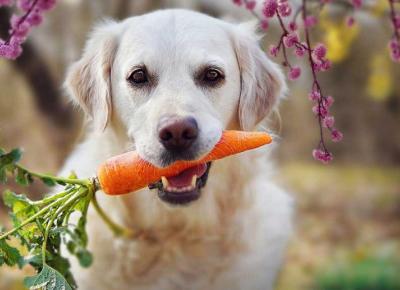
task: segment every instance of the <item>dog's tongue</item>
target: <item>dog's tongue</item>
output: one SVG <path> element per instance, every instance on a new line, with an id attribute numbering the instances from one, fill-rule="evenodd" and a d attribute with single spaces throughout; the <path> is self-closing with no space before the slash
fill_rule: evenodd
<path id="1" fill-rule="evenodd" d="M 198 177 L 202 176 L 206 171 L 207 167 L 206 163 L 191 167 L 183 171 L 179 174 L 175 176 L 169 177 L 167 177 L 168 183 L 169 181 L 170 186 L 177 187 L 186 187 L 191 185 L 192 179 L 195 174 Z"/>

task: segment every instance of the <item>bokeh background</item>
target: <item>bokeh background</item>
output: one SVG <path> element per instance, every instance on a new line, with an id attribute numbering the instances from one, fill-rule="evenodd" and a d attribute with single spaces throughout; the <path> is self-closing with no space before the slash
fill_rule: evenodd
<path id="1" fill-rule="evenodd" d="M 335 96 L 333 111 L 338 127 L 345 133 L 342 143 L 330 144 L 335 160 L 327 167 L 312 160 L 311 152 L 318 142 L 318 129 L 307 96 L 311 84 L 305 72 L 298 81 L 290 83 L 290 94 L 280 107 L 280 118 L 272 117 L 271 126 L 282 137 L 275 155 L 279 170 L 279 182 L 293 193 L 297 203 L 296 232 L 291 242 L 277 285 L 279 290 L 328 289 L 346 290 L 355 289 L 371 290 L 400 289 L 400 129 L 400 65 L 390 61 L 386 44 L 391 35 L 391 28 L 386 13 L 386 1 L 368 1 L 368 7 L 355 14 L 358 24 L 351 28 L 343 25 L 343 18 L 349 11 L 344 8 L 333 9 L 324 13 L 320 25 L 313 33 L 313 39 L 326 42 L 329 50 L 328 56 L 334 63 L 333 69 L 320 75 L 324 91 Z M 23 161 L 26 166 L 39 171 L 56 173 L 64 159 L 79 140 L 82 130 L 83 118 L 82 113 L 70 106 L 61 88 L 67 66 L 79 56 L 87 34 L 94 23 L 105 17 L 120 19 L 161 8 L 178 7 L 192 9 L 237 22 L 249 20 L 253 17 L 242 8 L 233 5 L 230 0 L 152 0 L 114 0 L 59 0 L 55 8 L 46 14 L 44 23 L 33 31 L 24 47 L 24 54 L 15 61 L 0 60 L 0 146 L 5 148 L 22 147 L 25 152 Z M 0 290 L 21 289 L 21 270 L 0 268 Z M 8 28 L 9 11 L 2 8 L 0 12 L 0 35 L 4 35 Z M 262 43 L 264 47 L 277 41 L 277 28 L 273 23 Z M 29 195 L 37 197 L 48 189 L 36 183 L 29 191 Z M 7 224 L 5 208 L 0 206 L 0 224 Z M 9 187 L 27 192 L 10 183 Z"/>

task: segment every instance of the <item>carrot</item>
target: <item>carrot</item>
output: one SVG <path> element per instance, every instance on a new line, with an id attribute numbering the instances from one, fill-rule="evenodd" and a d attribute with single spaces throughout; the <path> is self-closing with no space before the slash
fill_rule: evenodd
<path id="1" fill-rule="evenodd" d="M 240 131 L 228 130 L 223 132 L 222 136 L 211 152 L 201 159 L 192 161 L 178 161 L 165 168 L 159 168 L 144 160 L 140 157 L 136 151 L 128 152 L 111 158 L 107 160 L 99 167 L 97 176 L 101 187 L 104 192 L 110 195 L 116 195 L 123 194 L 138 190 L 161 179 L 162 176 L 170 177 L 178 174 L 184 170 L 196 165 L 219 159 L 248 150 L 256 148 L 269 143 L 273 140 L 267 133 L 259 132 L 246 132 Z"/>

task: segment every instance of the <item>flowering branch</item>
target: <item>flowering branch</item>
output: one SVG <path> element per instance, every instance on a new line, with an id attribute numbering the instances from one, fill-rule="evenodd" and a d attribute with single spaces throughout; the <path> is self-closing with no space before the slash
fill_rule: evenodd
<path id="1" fill-rule="evenodd" d="M 390 18 L 392 23 L 393 29 L 393 34 L 392 38 L 389 43 L 389 47 L 393 61 L 400 62 L 400 13 L 396 11 L 395 7 L 396 1 L 399 5 L 400 1 L 392 0 L 388 0 L 389 4 L 390 14 Z"/>
<path id="2" fill-rule="evenodd" d="M 319 141 L 317 146 L 312 153 L 313 157 L 323 163 L 328 163 L 333 157 L 331 152 L 327 149 L 324 133 L 325 131 L 329 132 L 332 141 L 337 142 L 342 141 L 343 135 L 339 130 L 334 127 L 335 119 L 330 113 L 330 108 L 334 101 L 333 96 L 326 96 L 322 91 L 321 86 L 317 77 L 317 73 L 328 70 L 331 66 L 331 62 L 326 58 L 327 50 L 326 46 L 320 42 L 313 46 L 310 34 L 310 29 L 318 23 L 319 15 L 324 7 L 328 4 L 336 4 L 351 8 L 350 13 L 347 17 L 346 22 L 347 26 L 351 26 L 355 23 L 354 14 L 355 10 L 360 9 L 363 4 L 363 0 L 302 0 L 300 5 L 293 13 L 291 4 L 286 0 L 267 0 L 263 3 L 261 16 L 254 11 L 257 2 L 250 0 L 232 0 L 235 4 L 241 6 L 243 3 L 247 9 L 258 18 L 261 24 L 261 28 L 267 29 L 269 19 L 277 18 L 281 34 L 277 45 L 270 46 L 269 51 L 272 57 L 277 57 L 280 53 L 283 60 L 283 66 L 288 67 L 288 78 L 291 80 L 297 80 L 301 74 L 301 70 L 299 66 L 295 66 L 291 64 L 288 58 L 288 50 L 293 49 L 294 54 L 298 57 L 302 57 L 306 55 L 307 64 L 311 72 L 312 80 L 311 91 L 308 98 L 314 103 L 312 110 L 318 120 L 319 130 Z M 395 4 L 400 3 L 400 0 L 388 0 L 390 9 L 390 17 L 394 31 L 392 38 L 389 43 L 392 59 L 396 61 L 400 62 L 400 15 L 395 9 Z M 298 21 L 303 28 L 304 42 L 301 41 L 298 32 Z M 316 11 L 313 16 L 310 11 Z M 288 17 L 292 15 L 290 22 Z"/>
<path id="3" fill-rule="evenodd" d="M 4 40 L 0 38 L 0 57 L 4 57 L 10 59 L 16 59 L 22 52 L 22 44 L 26 39 L 29 32 L 32 27 L 37 26 L 42 22 L 42 14 L 46 11 L 52 8 L 55 4 L 56 0 L 17 0 L 17 7 L 24 13 L 19 16 L 15 14 L 10 19 L 10 28 L 8 37 Z M 0 6 L 12 6 L 15 2 L 12 0 L 0 0 Z"/>
<path id="4" fill-rule="evenodd" d="M 331 66 L 331 62 L 326 57 L 327 48 L 320 42 L 313 47 L 311 43 L 310 30 L 313 26 L 317 24 L 318 20 L 315 16 L 309 14 L 306 0 L 302 0 L 301 6 L 294 12 L 288 0 L 266 0 L 263 5 L 261 18 L 254 10 L 256 1 L 244 0 L 245 7 L 252 12 L 261 22 L 261 27 L 268 28 L 268 20 L 276 17 L 282 32 L 277 45 L 272 45 L 269 49 L 270 56 L 277 57 L 281 51 L 283 60 L 283 66 L 288 67 L 288 79 L 295 80 L 299 78 L 302 72 L 299 66 L 292 65 L 288 57 L 288 52 L 291 48 L 295 55 L 300 58 L 307 56 L 306 58 L 311 71 L 313 80 L 309 99 L 315 103 L 312 109 L 318 121 L 320 138 L 317 147 L 313 152 L 313 157 L 321 162 L 326 163 L 332 160 L 332 155 L 329 151 L 326 145 L 324 133 L 324 129 L 329 131 L 331 138 L 334 142 L 340 142 L 344 135 L 334 127 L 334 117 L 329 114 L 329 109 L 334 100 L 331 96 L 324 96 L 316 73 L 328 70 Z M 304 32 L 305 41 L 301 42 L 298 32 L 298 21 L 301 21 Z M 322 9 L 328 1 L 318 1 L 319 9 Z M 235 1 L 235 3 L 240 5 L 242 1 Z M 284 21 L 293 15 L 290 21 Z"/>

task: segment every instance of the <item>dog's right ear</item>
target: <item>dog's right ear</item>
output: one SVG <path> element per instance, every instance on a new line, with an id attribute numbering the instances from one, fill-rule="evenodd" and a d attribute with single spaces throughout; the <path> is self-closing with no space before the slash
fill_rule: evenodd
<path id="1" fill-rule="evenodd" d="M 88 117 L 93 120 L 94 126 L 97 130 L 104 130 L 111 115 L 111 86 L 110 81 L 112 64 L 117 46 L 117 36 L 119 29 L 119 24 L 113 21 L 107 21 L 95 27 L 87 42 L 81 59 L 73 64 L 69 68 L 64 86 L 68 93 L 77 104 L 79 104 Z"/>

